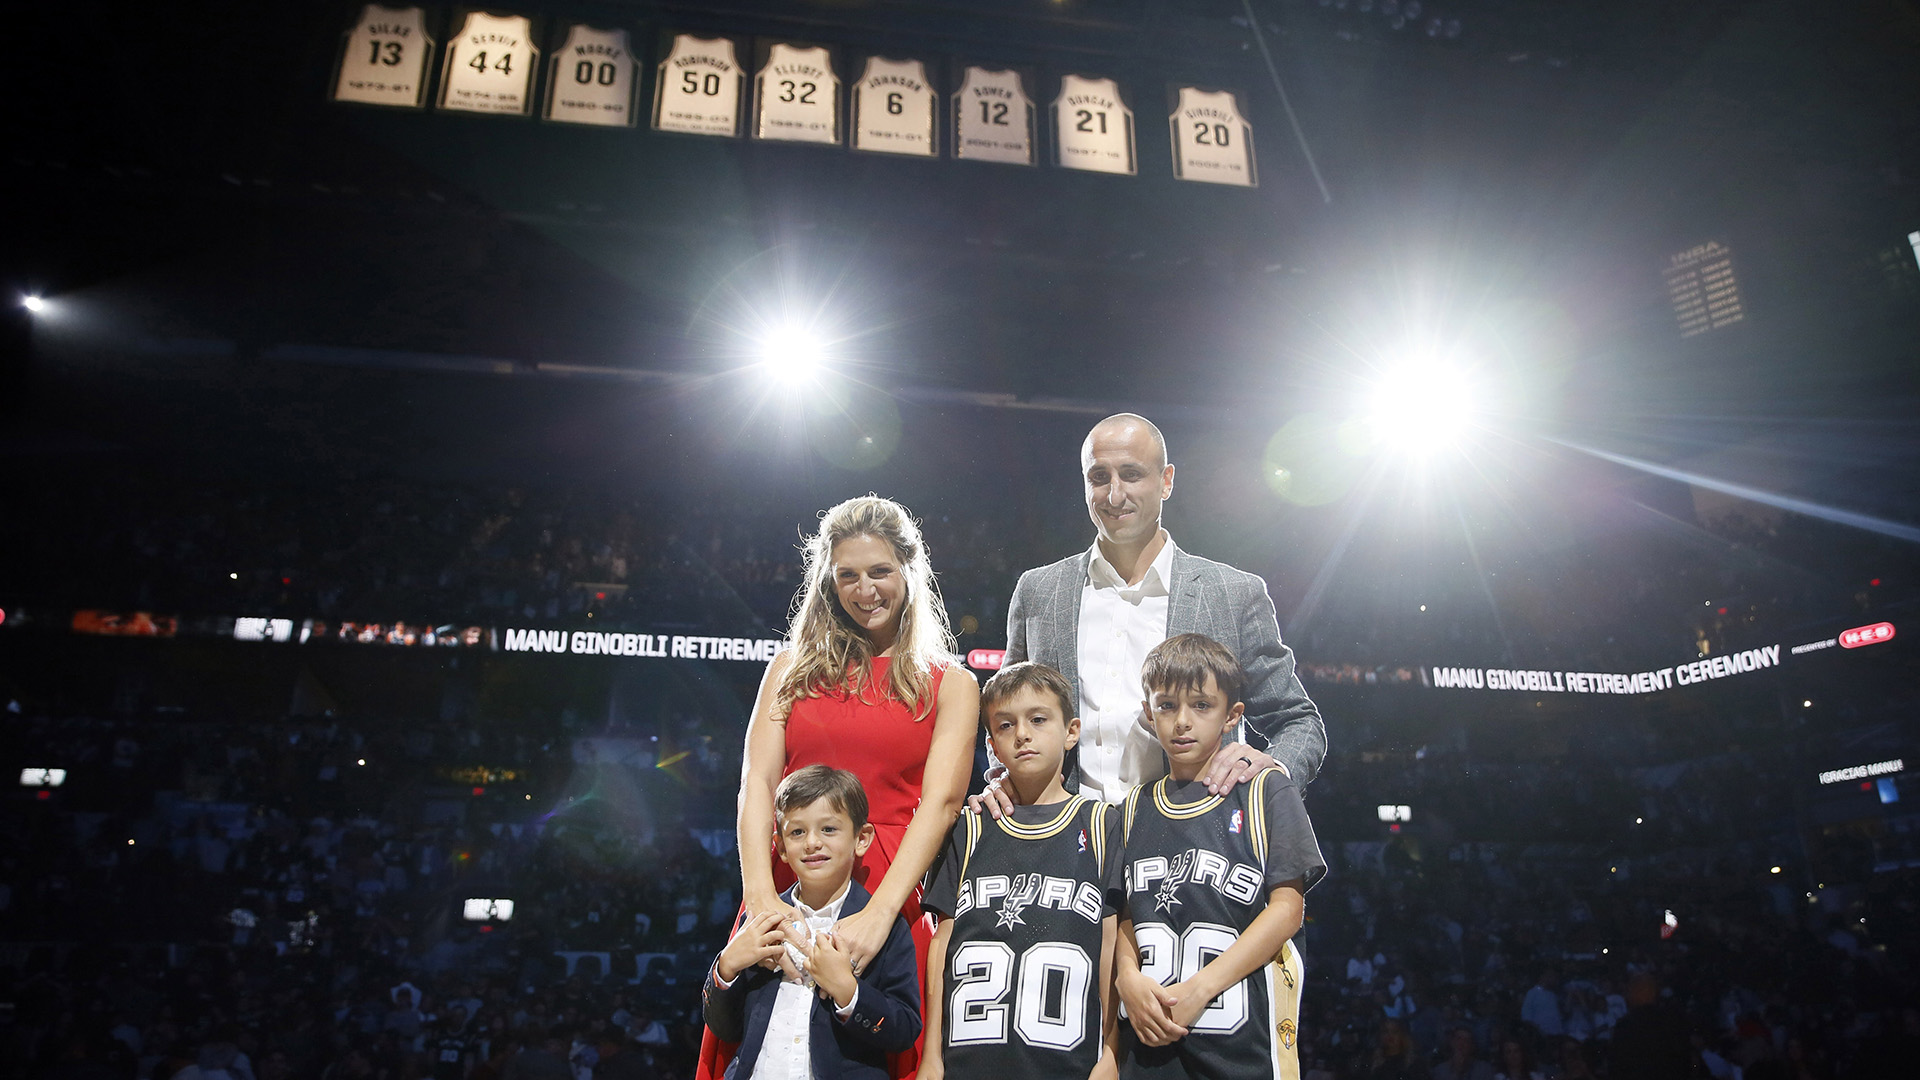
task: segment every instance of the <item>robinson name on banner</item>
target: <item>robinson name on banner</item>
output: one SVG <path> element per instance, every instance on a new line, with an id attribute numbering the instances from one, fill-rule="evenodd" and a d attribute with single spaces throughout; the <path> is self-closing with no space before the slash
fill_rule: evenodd
<path id="1" fill-rule="evenodd" d="M 740 133 L 740 112 L 746 78 L 745 69 L 737 62 L 734 42 L 726 38 L 708 39 L 680 33 L 673 38 L 671 49 L 659 67 L 652 121 L 655 130 L 732 138 Z"/>

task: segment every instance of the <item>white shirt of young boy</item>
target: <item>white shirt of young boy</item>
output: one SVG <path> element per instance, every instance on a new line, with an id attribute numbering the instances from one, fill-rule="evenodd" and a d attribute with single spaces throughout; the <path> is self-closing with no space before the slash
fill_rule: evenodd
<path id="1" fill-rule="evenodd" d="M 810 1051 L 811 1015 L 816 992 L 813 980 L 802 971 L 798 979 L 783 976 L 770 1017 L 767 1031 L 752 1074 L 758 1080 L 813 1080 Z M 792 904 L 812 936 L 829 930 L 837 920 L 850 886 L 850 880 L 834 899 L 819 909 L 811 909 L 794 893 Z M 844 1008 L 836 1008 L 836 1016 L 843 1021 L 850 1016 L 857 1001 L 858 989 Z M 797 971 L 801 960 L 796 947 L 789 943 L 787 949 Z"/>
<path id="2" fill-rule="evenodd" d="M 1155 735 L 1142 724 L 1140 673 L 1149 652 L 1167 638 L 1171 573 L 1176 544 L 1163 528 L 1165 542 L 1139 583 L 1129 586 L 1103 554 L 1097 541 L 1091 547 L 1087 582 L 1083 590 L 1077 636 L 1082 732 L 1079 744 L 1080 793 L 1112 803 L 1121 803 L 1133 786 L 1159 779 L 1165 772 L 1164 755 Z"/>

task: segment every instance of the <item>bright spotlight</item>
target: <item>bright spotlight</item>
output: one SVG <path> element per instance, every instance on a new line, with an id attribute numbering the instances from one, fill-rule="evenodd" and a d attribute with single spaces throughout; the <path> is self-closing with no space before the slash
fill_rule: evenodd
<path id="1" fill-rule="evenodd" d="M 815 377 L 826 364 L 828 353 L 826 340 L 810 328 L 794 324 L 788 324 L 776 328 L 761 339 L 758 350 L 761 363 L 780 381 L 790 384 L 804 383 Z"/>
<path id="2" fill-rule="evenodd" d="M 1478 418 L 1479 404 L 1473 381 L 1465 371 L 1435 360 L 1419 360 L 1391 369 L 1375 384 L 1369 404 L 1373 437 L 1378 443 L 1404 453 L 1423 456 L 1454 445 Z"/>
<path id="3" fill-rule="evenodd" d="M 43 312 L 48 306 L 46 301 L 40 296 L 31 294 L 24 297 L 21 302 L 23 307 L 31 313 L 37 314 Z"/>

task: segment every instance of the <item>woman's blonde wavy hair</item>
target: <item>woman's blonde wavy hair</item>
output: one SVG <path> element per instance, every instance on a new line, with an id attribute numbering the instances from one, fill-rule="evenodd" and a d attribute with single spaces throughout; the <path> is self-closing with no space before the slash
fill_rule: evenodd
<path id="1" fill-rule="evenodd" d="M 818 531 L 803 544 L 804 578 L 790 616 L 787 640 L 795 658 L 775 692 L 773 717 L 785 719 L 795 701 L 844 689 L 863 698 L 873 685 L 873 646 L 842 609 L 834 584 L 833 549 L 845 540 L 867 535 L 888 544 L 900 566 L 906 589 L 886 685 L 879 688 L 880 697 L 909 703 L 917 721 L 933 714 L 932 671 L 956 663 L 955 644 L 919 527 L 903 505 L 871 494 L 842 502 L 823 513 Z"/>

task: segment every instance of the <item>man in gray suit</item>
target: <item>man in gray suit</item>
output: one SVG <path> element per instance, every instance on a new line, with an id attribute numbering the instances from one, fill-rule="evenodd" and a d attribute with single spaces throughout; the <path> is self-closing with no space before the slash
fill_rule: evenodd
<path id="1" fill-rule="evenodd" d="M 1169 636 L 1190 632 L 1205 634 L 1233 651 L 1247 672 L 1245 721 L 1229 738 L 1251 729 L 1255 736 L 1217 757 L 1205 780 L 1215 794 L 1251 779 L 1259 770 L 1276 764 L 1304 788 L 1318 773 L 1327 746 L 1323 721 L 1298 680 L 1291 650 L 1280 641 L 1274 606 L 1261 577 L 1181 551 L 1161 524 L 1161 505 L 1172 494 L 1174 474 L 1160 430 L 1142 416 L 1121 413 L 1097 423 L 1083 444 L 1081 462 L 1086 504 L 1098 537 L 1089 550 L 1022 574 L 1009 607 L 1006 664 L 1029 660 L 1055 667 L 1076 689 L 1082 726 L 1077 759 L 1068 761 L 1068 789 L 1117 803 L 1132 786 L 1165 776 L 1165 758 L 1152 733 L 1142 723 L 1140 672 L 1148 651 Z M 994 786 L 983 802 L 995 816 L 1012 805 Z"/>

